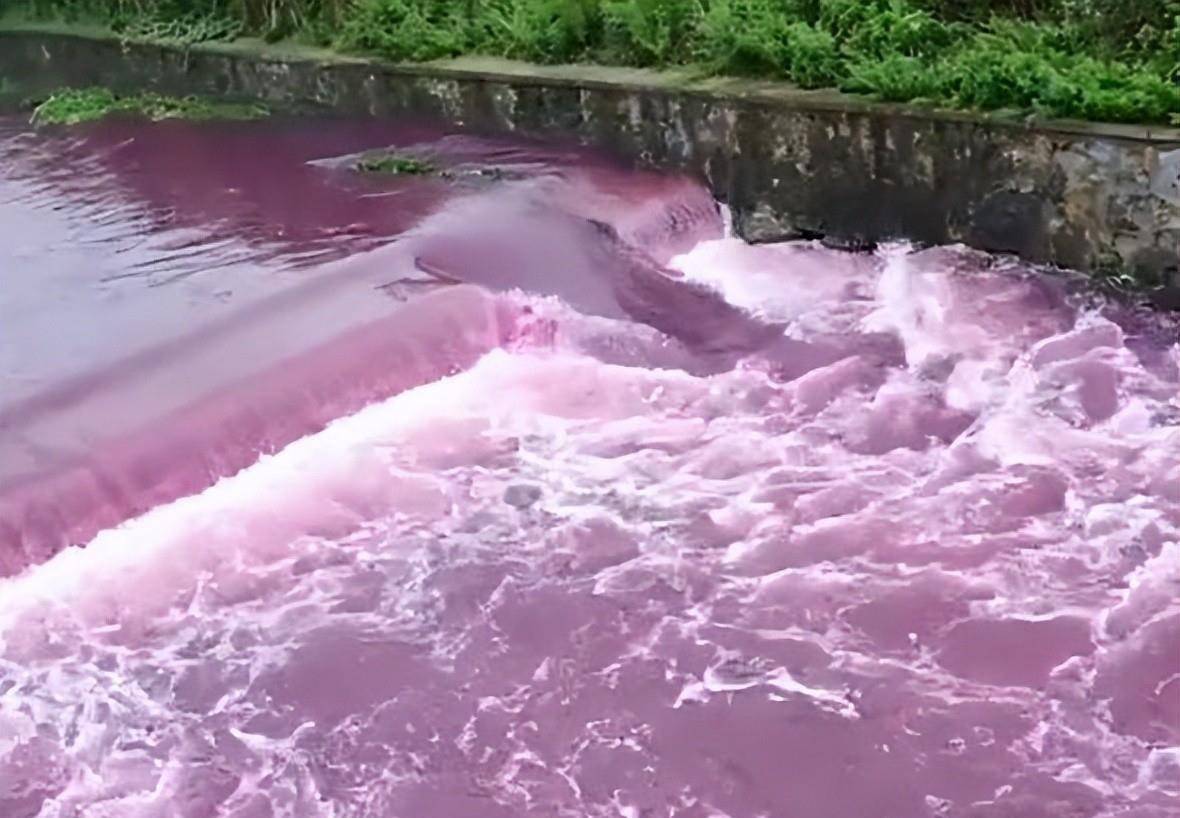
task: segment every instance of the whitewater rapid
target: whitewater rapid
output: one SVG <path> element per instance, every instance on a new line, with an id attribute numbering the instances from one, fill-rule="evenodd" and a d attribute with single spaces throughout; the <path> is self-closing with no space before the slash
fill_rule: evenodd
<path id="1" fill-rule="evenodd" d="M 722 234 L 680 182 L 639 195 L 612 177 L 565 171 L 539 185 L 478 193 L 423 218 L 411 237 L 363 254 L 379 273 L 415 258 L 461 279 L 396 307 L 447 318 L 472 354 L 402 384 L 230 472 L 0 580 L 0 814 L 8 818 L 305 818 L 599 818 L 918 818 L 1173 818 L 1180 813 L 1180 347 L 1169 320 L 1071 291 L 1064 280 L 961 248 L 885 247 L 873 254 L 846 254 L 808 243 L 750 246 Z M 596 291 L 553 269 L 614 271 Z M 478 279 L 477 272 L 516 270 L 534 283 Z"/>

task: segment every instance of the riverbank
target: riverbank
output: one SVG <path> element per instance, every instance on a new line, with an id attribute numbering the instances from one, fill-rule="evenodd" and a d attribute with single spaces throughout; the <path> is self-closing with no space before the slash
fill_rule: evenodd
<path id="1" fill-rule="evenodd" d="M 841 90 L 881 101 L 1094 121 L 1170 124 L 1180 115 L 1180 15 L 1171 0 L 1070 0 L 751 0 L 276 0 L 266 4 L 217 0 L 180 4 L 167 0 L 146 0 L 133 5 L 113 0 L 28 0 L 15 6 L 19 12 L 39 20 L 89 21 L 117 31 L 126 38 L 188 45 L 255 35 L 270 41 L 288 39 L 391 60 L 417 62 L 466 56 L 509 58 L 550 65 L 575 63 L 628 67 L 681 67 L 695 76 L 737 76 L 790 82 L 800 88 Z"/>

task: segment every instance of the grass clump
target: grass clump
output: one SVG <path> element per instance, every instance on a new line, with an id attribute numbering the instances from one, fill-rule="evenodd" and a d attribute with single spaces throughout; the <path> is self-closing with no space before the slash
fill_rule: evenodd
<path id="1" fill-rule="evenodd" d="M 52 94 L 34 109 L 31 122 L 38 125 L 71 125 L 100 119 L 115 114 L 141 117 L 153 120 L 174 119 L 204 120 L 221 119 L 254 119 L 267 115 L 267 109 L 256 103 L 230 103 L 195 97 L 171 97 L 148 92 L 121 97 L 105 87 L 79 89 L 63 89 Z"/>
<path id="2" fill-rule="evenodd" d="M 391 175 L 426 175 L 436 173 L 438 169 L 430 163 L 413 157 L 394 153 L 380 153 L 362 156 L 355 164 L 355 169 L 365 173 Z"/>
<path id="3" fill-rule="evenodd" d="M 270 37 L 295 35 L 347 51 L 373 54 L 393 60 L 423 61 L 466 54 L 482 54 L 549 63 L 585 62 L 638 67 L 688 66 L 703 73 L 786 79 L 806 88 L 831 87 L 893 101 L 1119 122 L 1170 122 L 1180 116 L 1180 0 L 25 0 L 38 14 L 87 14 L 131 34 L 187 42 L 249 34 Z"/>

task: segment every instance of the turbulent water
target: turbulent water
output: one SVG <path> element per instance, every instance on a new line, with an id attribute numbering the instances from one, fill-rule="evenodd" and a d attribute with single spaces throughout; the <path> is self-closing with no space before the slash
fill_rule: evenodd
<path id="1" fill-rule="evenodd" d="M 206 126 L 109 123 L 80 131 L 35 133 L 10 120 L 0 130 L 0 579 L 0 816 L 7 818 L 305 818 L 598 818 L 1174 818 L 1180 814 L 1180 355 L 1174 323 L 1069 292 L 1064 281 L 958 248 L 848 255 L 805 243 L 751 247 L 725 235 L 723 212 L 691 181 L 621 169 L 583 151 L 455 137 L 401 126 L 329 121 Z M 388 143 L 411 145 L 454 171 L 449 178 L 360 179 L 347 168 L 349 153 Z"/>

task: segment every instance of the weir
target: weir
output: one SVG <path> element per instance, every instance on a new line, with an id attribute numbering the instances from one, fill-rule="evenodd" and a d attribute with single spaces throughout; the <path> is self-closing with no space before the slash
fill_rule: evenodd
<path id="1" fill-rule="evenodd" d="M 815 237 L 754 243 L 755 199 L 716 201 L 718 176 L 647 167 L 576 140 L 466 128 L 423 103 L 425 117 L 282 113 L 248 123 L 108 119 L 72 127 L 31 127 L 27 114 L 0 115 L 0 816 L 4 818 L 615 818 L 919 818 L 1174 818 L 1180 796 L 1180 337 L 1175 317 L 1094 291 L 1085 278 L 965 246 L 884 242 L 856 253 Z M 238 91 L 273 69 L 269 97 L 308 100 L 374 70 L 370 63 L 277 62 L 210 49 L 178 52 L 42 34 L 0 35 L 0 64 L 41 64 L 46 83 L 101 64 L 103 81 L 177 83 L 230 75 Z M 1160 168 L 1165 152 L 1153 136 L 1038 135 L 997 123 L 998 144 L 1112 145 Z M 426 87 L 449 69 L 388 69 L 366 99 L 376 107 L 390 87 Z M 869 198 L 841 204 L 875 242 L 899 225 Z M 511 80 L 484 77 L 420 99 L 485 101 Z M 414 173 L 359 173 L 359 156 L 398 156 Z M 753 180 L 768 169 L 741 157 L 724 172 Z M 575 86 L 541 81 L 537 99 Z M 878 114 L 831 109 L 847 122 Z"/>

